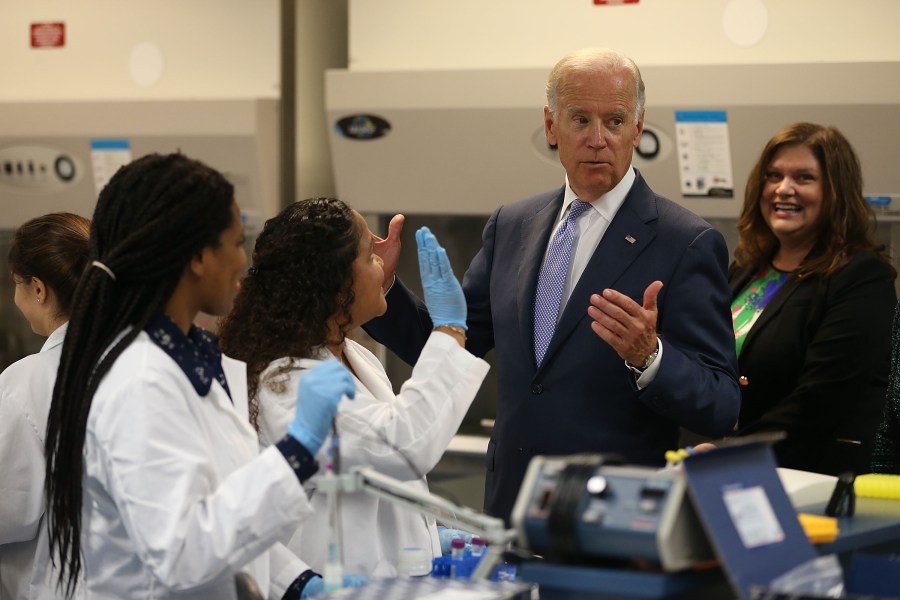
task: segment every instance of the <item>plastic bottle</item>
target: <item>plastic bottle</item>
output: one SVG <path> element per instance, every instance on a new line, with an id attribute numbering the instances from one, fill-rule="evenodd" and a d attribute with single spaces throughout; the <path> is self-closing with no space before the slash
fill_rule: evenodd
<path id="1" fill-rule="evenodd" d="M 454 579 L 459 578 L 463 576 L 463 561 L 465 557 L 465 541 L 460 538 L 455 538 L 451 540 L 451 552 L 450 556 L 451 560 L 450 573 L 450 577 Z"/>
<path id="2" fill-rule="evenodd" d="M 455 560 L 460 560 L 464 558 L 465 554 L 465 541 L 460 538 L 455 538 L 451 540 L 451 558 Z"/>
<path id="3" fill-rule="evenodd" d="M 471 547 L 470 552 L 472 557 L 480 557 L 484 555 L 486 549 L 486 545 L 485 541 L 481 538 L 477 536 L 473 536 L 471 540 Z"/>

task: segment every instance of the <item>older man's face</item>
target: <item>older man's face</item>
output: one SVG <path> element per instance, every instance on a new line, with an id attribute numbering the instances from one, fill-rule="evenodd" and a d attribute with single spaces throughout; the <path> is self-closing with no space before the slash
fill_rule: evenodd
<path id="1" fill-rule="evenodd" d="M 566 74 L 560 84 L 556 116 L 552 115 L 548 106 L 544 110 L 545 131 L 548 142 L 558 146 L 559 158 L 567 173 L 570 186 L 582 201 L 592 202 L 615 187 L 623 177 L 631 163 L 633 150 L 638 144 L 643 130 L 643 113 L 635 123 L 636 95 L 633 78 L 628 71 L 607 68 L 599 70 Z"/>

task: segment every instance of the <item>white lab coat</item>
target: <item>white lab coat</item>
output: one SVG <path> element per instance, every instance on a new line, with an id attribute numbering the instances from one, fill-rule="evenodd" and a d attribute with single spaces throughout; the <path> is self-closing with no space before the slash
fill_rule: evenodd
<path id="1" fill-rule="evenodd" d="M 49 559 L 49 542 L 46 528 L 44 492 L 45 470 L 44 444 L 48 414 L 67 324 L 63 324 L 50 334 L 39 353 L 27 356 L 11 365 L 0 376 L 0 599 L 33 600 L 52 600 L 64 596 L 55 589 L 58 573 Z"/>
<path id="2" fill-rule="evenodd" d="M 223 356 L 222 363 L 234 403 L 215 379 L 207 396 L 200 398 L 178 365 L 142 331 L 115 363 L 98 388 L 89 415 L 84 449 L 86 466 L 81 538 L 88 598 L 117 599 L 180 598 L 223 600 L 235 598 L 234 573 L 248 571 L 268 598 L 280 599 L 287 587 L 307 566 L 276 542 L 285 541 L 311 509 L 307 497 L 290 466 L 275 446 L 260 453 L 257 436 L 248 421 L 245 364 Z"/>
<path id="3" fill-rule="evenodd" d="M 407 482 L 410 487 L 428 491 L 424 475 L 435 466 L 458 429 L 490 366 L 464 350 L 450 335 L 433 331 L 410 377 L 396 396 L 382 365 L 372 353 L 350 339 L 346 341 L 345 354 L 357 376 L 355 400 L 341 402 L 338 421 L 342 470 L 362 465 L 370 466 L 385 474 Z M 344 571 L 369 576 L 396 576 L 400 548 L 420 547 L 440 556 L 440 546 L 433 520 L 364 493 L 342 494 L 341 511 L 342 552 Z M 271 444 L 283 436 L 293 418 L 297 388 L 303 372 L 331 356 L 324 349 L 318 359 L 280 359 L 270 364 L 260 377 L 261 384 L 258 391 L 260 439 L 263 444 Z M 328 537 L 327 510 L 324 493 L 313 492 L 312 503 L 317 515 L 299 527 L 288 546 L 320 573 L 326 562 Z M 327 463 L 326 449 L 331 441 L 327 441 L 318 457 L 321 466 Z M 278 369 L 288 364 L 298 368 L 278 377 Z M 413 464 L 414 472 L 403 455 Z M 316 485 L 313 477 L 309 487 Z"/>

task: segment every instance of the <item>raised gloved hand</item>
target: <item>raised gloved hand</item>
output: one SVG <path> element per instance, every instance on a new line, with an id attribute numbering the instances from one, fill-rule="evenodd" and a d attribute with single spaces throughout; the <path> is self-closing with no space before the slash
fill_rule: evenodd
<path id="1" fill-rule="evenodd" d="M 434 325 L 452 325 L 466 329 L 467 305 L 462 289 L 451 268 L 447 253 L 427 227 L 422 227 L 415 233 L 418 249 L 419 266 L 425 302 Z"/>
<path id="2" fill-rule="evenodd" d="M 442 554 L 447 555 L 451 554 L 451 544 L 453 539 L 462 539 L 466 544 L 466 548 L 470 548 L 473 534 L 459 529 L 451 529 L 441 525 L 437 527 Z"/>
<path id="3" fill-rule="evenodd" d="M 336 359 L 330 359 L 315 367 L 304 374 L 298 387 L 295 417 L 287 432 L 314 455 L 318 452 L 327 436 L 339 403 L 343 396 L 353 399 L 356 389 L 353 375 Z"/>
<path id="4" fill-rule="evenodd" d="M 303 600 L 316 596 L 324 592 L 324 579 L 320 576 L 316 575 L 309 579 L 301 592 L 300 599 Z M 348 574 L 343 576 L 342 588 L 355 587 L 360 587 L 367 584 L 368 580 L 365 576 L 352 574 Z"/>

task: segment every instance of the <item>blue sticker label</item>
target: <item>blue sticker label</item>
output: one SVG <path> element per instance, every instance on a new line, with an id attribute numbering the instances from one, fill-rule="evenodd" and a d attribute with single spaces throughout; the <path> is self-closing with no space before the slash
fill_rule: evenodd
<path id="1" fill-rule="evenodd" d="M 91 150 L 129 150 L 129 143 L 127 139 L 93 139 L 91 142 Z"/>
<path id="2" fill-rule="evenodd" d="M 685 122 L 691 122 L 714 123 L 719 122 L 723 123 L 727 122 L 727 118 L 726 111 L 704 110 L 689 111 L 685 110 L 675 110 L 675 120 L 680 123 Z"/>

